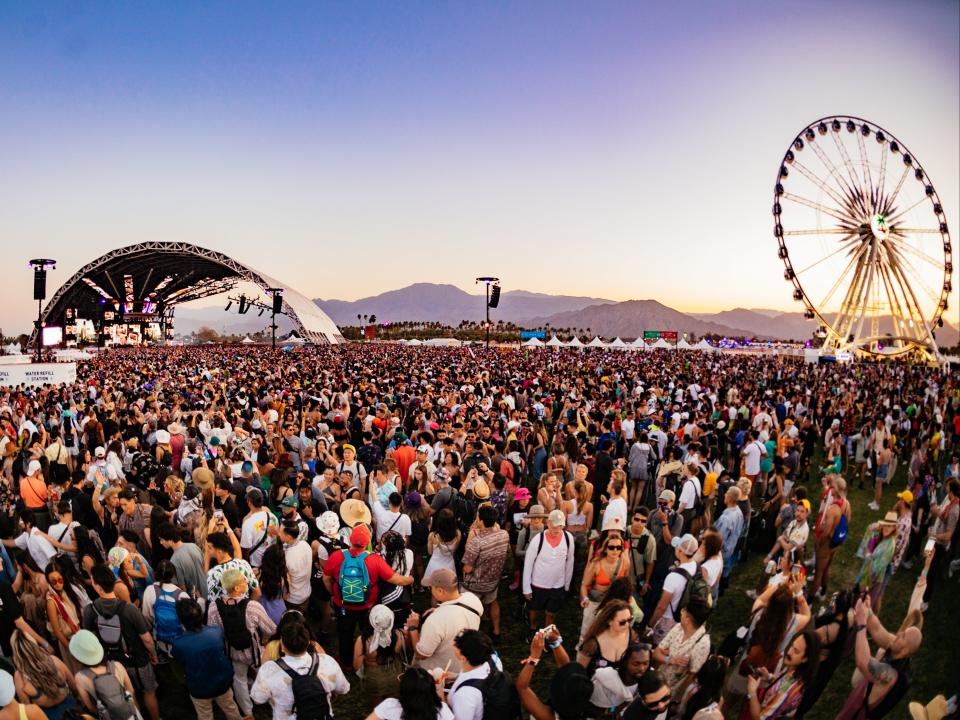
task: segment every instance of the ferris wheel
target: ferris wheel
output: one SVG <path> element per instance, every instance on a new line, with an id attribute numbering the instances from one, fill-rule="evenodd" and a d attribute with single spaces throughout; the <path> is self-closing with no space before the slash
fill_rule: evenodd
<path id="1" fill-rule="evenodd" d="M 880 356 L 916 355 L 931 361 L 939 357 L 936 338 L 952 289 L 952 248 L 944 211 L 935 189 L 917 159 L 891 133 L 863 119 L 847 116 L 824 117 L 802 129 L 785 152 L 778 171 L 773 204 L 774 232 L 785 267 L 784 278 L 793 284 L 793 299 L 804 304 L 806 318 L 819 321 L 824 352 Z"/>

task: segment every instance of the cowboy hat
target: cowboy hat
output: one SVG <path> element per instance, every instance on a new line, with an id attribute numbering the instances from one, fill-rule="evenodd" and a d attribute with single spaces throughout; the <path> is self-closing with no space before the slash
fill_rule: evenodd
<path id="1" fill-rule="evenodd" d="M 948 709 L 948 702 L 943 694 L 937 696 L 925 706 L 918 702 L 910 702 L 908 707 L 912 720 L 941 720 L 947 715 Z"/>
<path id="2" fill-rule="evenodd" d="M 167 425 L 167 430 L 171 436 L 183 434 L 183 428 L 178 422 L 174 422 Z"/>
<path id="3" fill-rule="evenodd" d="M 474 483 L 472 490 L 475 499 L 479 501 L 484 501 L 490 499 L 490 490 L 489 486 L 485 480 L 481 478 Z"/>
<path id="4" fill-rule="evenodd" d="M 371 524 L 371 513 L 369 507 L 362 501 L 358 499 L 347 499 L 341 504 L 339 512 L 342 519 L 347 526 L 353 527 L 359 523 Z"/>

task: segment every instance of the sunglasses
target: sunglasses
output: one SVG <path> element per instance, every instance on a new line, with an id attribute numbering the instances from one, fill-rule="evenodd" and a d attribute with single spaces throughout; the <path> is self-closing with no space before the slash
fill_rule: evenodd
<path id="1" fill-rule="evenodd" d="M 633 522 L 637 523 L 646 524 L 647 522 L 647 518 L 645 517 L 640 516 L 636 516 L 633 518 Z"/>
<path id="2" fill-rule="evenodd" d="M 671 698 L 670 693 L 660 698 L 650 701 L 642 700 L 643 704 L 648 708 L 657 708 L 662 706 L 668 704 Z"/>
<path id="3" fill-rule="evenodd" d="M 623 545 L 608 545 L 607 548 L 608 551 L 619 551 L 623 549 Z"/>
<path id="4" fill-rule="evenodd" d="M 621 627 L 626 626 L 631 623 L 632 620 L 629 618 L 622 620 L 616 621 L 616 626 Z"/>

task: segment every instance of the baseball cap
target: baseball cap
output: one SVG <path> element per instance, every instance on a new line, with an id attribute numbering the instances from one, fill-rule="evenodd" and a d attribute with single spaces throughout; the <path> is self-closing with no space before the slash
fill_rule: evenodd
<path id="1" fill-rule="evenodd" d="M 914 500 L 913 493 L 909 490 L 904 490 L 896 495 L 897 498 L 902 500 L 906 503 L 911 505 Z"/>
<path id="2" fill-rule="evenodd" d="M 692 535 L 688 533 L 683 535 L 682 537 L 673 537 L 671 544 L 673 548 L 678 549 L 686 555 L 690 557 L 694 556 L 699 548 L 699 544 L 696 538 Z"/>
<path id="3" fill-rule="evenodd" d="M 421 444 L 423 445 L 418 446 L 416 450 L 417 453 L 424 453 L 429 455 L 431 450 L 430 446 L 425 444 Z"/>
<path id="4" fill-rule="evenodd" d="M 298 501 L 295 495 L 291 494 L 284 498 L 280 503 L 280 508 L 298 508 Z"/>
<path id="5" fill-rule="evenodd" d="M 811 505 L 809 500 L 805 498 L 800 500 L 800 505 L 809 512 L 811 509 Z"/>
<path id="6" fill-rule="evenodd" d="M 342 446 L 342 450 L 346 451 L 348 449 L 356 453 L 356 449 L 355 446 L 349 443 L 344 443 Z"/>
<path id="7" fill-rule="evenodd" d="M 42 470 L 42 466 L 40 462 L 36 460 L 31 460 L 28 465 L 27 470 L 27 475 L 32 476 L 38 472 Z"/>
<path id="8" fill-rule="evenodd" d="M 441 589 L 450 590 L 456 589 L 459 585 L 456 573 L 448 568 L 440 568 L 433 571 L 428 575 L 422 579 L 421 585 L 425 587 L 436 587 Z"/>
<path id="9" fill-rule="evenodd" d="M 104 458 L 106 453 L 105 450 L 102 446 L 98 446 L 97 448 L 96 446 L 94 453 L 95 457 L 100 458 Z"/>
<path id="10" fill-rule="evenodd" d="M 549 513 L 548 518 L 548 525 L 551 527 L 563 527 L 566 523 L 566 517 L 562 510 L 556 509 Z"/>
<path id="11" fill-rule="evenodd" d="M 662 500 L 670 502 L 675 502 L 676 496 L 674 492 L 668 489 L 664 489 L 659 496 L 659 500 Z"/>
<path id="12" fill-rule="evenodd" d="M 364 548 L 369 544 L 371 535 L 370 530 L 367 526 L 361 523 L 355 526 L 351 532 L 350 537 L 351 546 L 355 547 Z"/>

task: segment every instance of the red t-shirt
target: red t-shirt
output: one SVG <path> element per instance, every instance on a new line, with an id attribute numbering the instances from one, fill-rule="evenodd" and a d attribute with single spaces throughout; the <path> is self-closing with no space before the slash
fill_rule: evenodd
<path id="1" fill-rule="evenodd" d="M 407 485 L 409 469 L 416 460 L 416 450 L 407 444 L 395 449 L 392 458 L 395 462 L 397 466 L 397 470 L 401 482 L 405 486 Z"/>
<path id="2" fill-rule="evenodd" d="M 369 553 L 364 560 L 370 581 L 368 600 L 364 605 L 350 605 L 348 609 L 363 610 L 371 608 L 379 602 L 379 580 L 388 581 L 395 573 L 380 554 L 374 553 Z M 323 570 L 325 576 L 333 579 L 333 599 L 336 606 L 343 607 L 338 580 L 341 566 L 344 560 L 343 550 L 333 553 L 325 562 Z M 351 547 L 349 551 L 355 557 L 365 551 Z"/>

